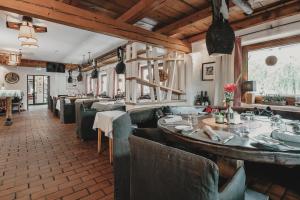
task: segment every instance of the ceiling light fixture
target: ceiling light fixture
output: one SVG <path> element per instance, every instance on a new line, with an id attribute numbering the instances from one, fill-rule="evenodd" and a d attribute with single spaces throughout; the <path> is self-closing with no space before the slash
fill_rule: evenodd
<path id="1" fill-rule="evenodd" d="M 33 43 L 33 42 L 37 43 L 37 38 L 36 33 L 33 26 L 32 22 L 32 18 L 27 16 L 23 16 L 22 20 L 22 24 L 21 24 L 19 33 L 18 37 L 19 41 L 24 42 L 28 42 Z"/>

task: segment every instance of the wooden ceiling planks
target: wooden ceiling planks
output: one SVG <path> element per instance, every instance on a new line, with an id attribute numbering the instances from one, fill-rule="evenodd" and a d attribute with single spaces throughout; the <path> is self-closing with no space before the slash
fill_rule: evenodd
<path id="1" fill-rule="evenodd" d="M 119 21 L 126 22 L 133 24 L 138 21 L 142 19 L 146 16 L 148 15 L 148 13 L 152 12 L 157 9 L 158 9 L 162 6 L 168 1 L 166 0 L 141 0 L 133 6 L 120 16 L 118 18 Z"/>
<path id="2" fill-rule="evenodd" d="M 181 39 L 189 39 L 188 41 L 193 41 L 189 38 L 196 38 L 192 36 L 201 34 L 206 32 L 211 23 L 211 11 L 209 1 L 205 0 L 167 0 L 164 4 L 157 9 L 146 12 L 143 16 L 151 19 L 157 23 L 153 30 L 156 32 L 161 33 L 174 38 Z M 103 9 L 107 9 L 116 13 L 115 16 L 121 16 L 127 11 L 135 5 L 142 1 L 147 1 L 145 0 L 113 0 L 105 4 L 104 0 L 87 0 L 88 2 L 93 3 L 95 7 L 102 7 Z M 294 0 L 261 0 L 259 1 L 250 1 L 250 2 L 255 10 L 263 9 L 267 9 L 269 5 L 274 6 L 281 4 L 281 5 Z M 230 18 L 231 23 L 239 21 L 244 19 L 248 19 L 249 17 L 243 14 L 240 8 L 235 6 L 231 5 Z M 248 28 L 246 23 L 245 25 L 238 28 Z M 293 11 L 295 12 L 291 14 L 296 14 L 300 12 Z M 78 0 L 83 2 L 85 0 Z M 134 19 L 131 23 L 136 21 Z"/>
<path id="3" fill-rule="evenodd" d="M 191 52 L 191 46 L 189 43 L 157 33 L 154 33 L 135 26 L 124 23 L 102 15 L 72 6 L 53 0 L 46 0 L 42 1 L 34 0 L 0 0 L 0 9 L 15 12 L 19 14 L 28 15 L 38 18 L 74 27 L 100 33 L 123 38 L 130 40 L 142 42 L 164 47 L 167 48 L 184 52 Z"/>

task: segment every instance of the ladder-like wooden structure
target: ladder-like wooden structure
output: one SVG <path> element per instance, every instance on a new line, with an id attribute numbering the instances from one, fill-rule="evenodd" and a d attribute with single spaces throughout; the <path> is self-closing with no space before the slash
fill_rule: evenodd
<path id="1" fill-rule="evenodd" d="M 126 103 L 137 104 L 138 102 L 138 84 L 150 87 L 150 92 L 151 102 L 155 103 L 172 102 L 174 95 L 177 95 L 177 100 L 184 100 L 185 96 L 185 92 L 186 78 L 185 79 L 186 74 L 184 58 L 185 54 L 174 51 L 167 51 L 166 55 L 159 56 L 158 51 L 158 47 L 136 43 L 134 42 L 126 45 Z M 141 64 L 147 65 L 148 73 L 149 80 L 145 80 L 141 78 L 139 73 Z M 164 82 L 160 82 L 159 69 L 159 65 L 163 65 L 162 69 L 168 74 L 168 80 Z M 146 48 L 144 56 L 138 55 L 137 56 L 137 52 L 144 51 L 140 48 Z"/>

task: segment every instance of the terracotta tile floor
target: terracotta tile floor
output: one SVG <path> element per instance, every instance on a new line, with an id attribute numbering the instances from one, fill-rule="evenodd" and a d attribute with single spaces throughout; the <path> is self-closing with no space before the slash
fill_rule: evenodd
<path id="1" fill-rule="evenodd" d="M 54 199 L 71 200 L 81 199 L 84 200 L 93 199 L 106 200 L 113 199 L 113 171 L 108 159 L 108 153 L 106 150 L 100 155 L 97 154 L 96 141 L 86 142 L 81 142 L 75 135 L 75 124 L 67 125 L 61 124 L 58 118 L 54 118 L 46 107 L 38 107 L 29 112 L 23 112 L 20 114 L 13 114 L 14 124 L 9 127 L 3 126 L 4 117 L 0 117 L 0 200 L 4 200 L 23 199 L 27 200 L 40 199 L 50 200 Z"/>
<path id="2" fill-rule="evenodd" d="M 59 200 L 93 199 L 106 200 L 113 199 L 113 174 L 112 167 L 109 163 L 108 154 L 106 150 L 99 156 L 96 152 L 96 141 L 82 142 L 75 137 L 75 124 L 61 124 L 58 118 L 53 117 L 52 113 L 48 111 L 46 107 L 37 106 L 31 109 L 31 111 L 13 115 L 14 119 L 14 125 L 9 127 L 3 126 L 4 117 L 0 117 L 0 200 L 6 200 L 21 199 L 30 200 L 39 199 L 44 200 L 61 199 Z M 291 177 L 296 182 L 291 185 L 297 187 L 290 187 L 280 183 L 280 181 L 270 179 L 271 174 L 260 173 L 260 175 L 256 175 L 256 171 L 263 171 L 269 169 L 262 167 L 247 175 L 249 187 L 258 191 L 268 194 L 272 200 L 300 200 L 300 176 Z"/>

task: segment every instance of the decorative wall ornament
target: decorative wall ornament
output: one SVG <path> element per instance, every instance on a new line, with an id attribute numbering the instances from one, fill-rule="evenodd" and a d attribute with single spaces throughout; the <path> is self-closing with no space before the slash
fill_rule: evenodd
<path id="1" fill-rule="evenodd" d="M 216 63 L 214 62 L 206 62 L 208 63 L 203 63 L 202 66 L 202 81 L 210 81 L 214 80 L 215 76 L 215 67 Z"/>
<path id="2" fill-rule="evenodd" d="M 5 81 L 10 84 L 14 84 L 18 82 L 20 78 L 18 74 L 13 72 L 10 72 L 6 74 L 5 77 Z"/>
<path id="3" fill-rule="evenodd" d="M 270 56 L 268 56 L 265 61 L 266 65 L 271 66 L 277 65 L 276 64 L 278 60 L 276 56 L 272 55 Z"/>
<path id="4" fill-rule="evenodd" d="M 161 69 L 159 69 L 159 74 L 160 82 L 164 82 L 164 81 L 168 80 L 168 74 L 165 70 Z"/>

